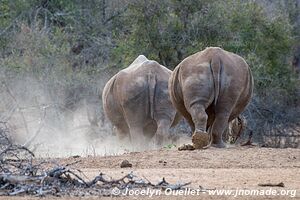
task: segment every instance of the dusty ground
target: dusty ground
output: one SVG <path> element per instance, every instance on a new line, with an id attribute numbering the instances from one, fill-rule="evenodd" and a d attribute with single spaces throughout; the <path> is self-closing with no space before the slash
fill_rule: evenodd
<path id="1" fill-rule="evenodd" d="M 92 157 L 87 157 L 56 159 L 57 162 L 63 164 L 81 160 L 81 161 L 73 167 L 80 169 L 90 178 L 102 172 L 114 178 L 118 178 L 131 171 L 140 177 L 145 177 L 156 184 L 164 176 L 169 183 L 184 182 L 192 182 L 191 187 L 196 189 L 200 187 L 208 189 L 229 189 L 233 190 L 240 189 L 249 189 L 270 190 L 270 187 L 262 187 L 257 185 L 263 183 L 271 183 L 275 184 L 283 182 L 286 187 L 272 187 L 272 190 L 297 190 L 296 197 L 290 197 L 294 195 L 280 196 L 282 195 L 269 196 L 225 196 L 209 195 L 205 193 L 194 196 L 190 195 L 184 196 L 170 196 L 162 195 L 153 197 L 150 199 L 300 199 L 300 149 L 276 149 L 252 147 L 233 147 L 235 148 L 221 149 L 211 148 L 207 150 L 187 151 L 178 151 L 175 149 L 129 153 L 118 156 Z M 75 197 L 65 197 L 61 198 L 53 197 L 47 197 L 43 199 L 61 199 L 65 200 L 78 199 L 99 199 L 99 197 L 88 197 L 83 198 Z M 115 198 L 120 200 L 127 199 L 143 199 L 146 197 L 136 196 L 122 196 L 120 197 L 106 197 L 105 199 Z M 29 200 L 38 198 L 30 197 L 0 197 L 0 200 L 13 199 Z M 134 166 L 131 168 L 120 168 L 120 164 L 125 158 Z"/>

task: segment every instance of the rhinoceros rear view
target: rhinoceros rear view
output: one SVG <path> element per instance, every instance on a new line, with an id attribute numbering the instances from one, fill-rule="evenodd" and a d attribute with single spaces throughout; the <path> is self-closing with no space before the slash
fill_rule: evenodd
<path id="1" fill-rule="evenodd" d="M 222 140 L 222 134 L 228 129 L 228 123 L 237 117 L 245 109 L 251 98 L 253 90 L 253 80 L 250 69 L 244 59 L 237 55 L 226 51 L 217 47 L 209 47 L 202 51 L 192 55 L 183 60 L 174 70 L 170 78 L 169 85 L 169 90 L 172 102 L 177 109 L 187 120 L 194 132 L 192 140 L 195 148 L 202 148 L 208 145 L 210 139 L 213 146 L 220 147 L 226 147 Z"/>
<path id="2" fill-rule="evenodd" d="M 163 138 L 168 135 L 168 131 L 174 119 L 175 119 L 176 111 L 173 107 L 168 94 L 168 81 L 171 71 L 155 61 L 148 60 L 146 57 L 141 55 L 128 67 L 120 71 L 108 81 L 104 88 L 102 96 L 104 112 L 109 119 L 116 128 L 118 136 L 121 139 L 129 135 L 135 146 L 144 146 L 155 134 L 157 144 L 162 143 Z"/>

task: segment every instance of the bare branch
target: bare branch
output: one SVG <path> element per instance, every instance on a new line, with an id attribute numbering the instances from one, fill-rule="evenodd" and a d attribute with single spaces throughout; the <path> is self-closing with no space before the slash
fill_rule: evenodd
<path id="1" fill-rule="evenodd" d="M 29 135 L 29 131 L 28 127 L 24 114 L 20 108 L 19 104 L 12 92 L 4 81 L 2 83 L 4 87 L 5 87 L 7 92 L 14 102 L 15 102 L 17 109 L 19 112 L 22 118 L 26 132 L 27 135 Z"/>

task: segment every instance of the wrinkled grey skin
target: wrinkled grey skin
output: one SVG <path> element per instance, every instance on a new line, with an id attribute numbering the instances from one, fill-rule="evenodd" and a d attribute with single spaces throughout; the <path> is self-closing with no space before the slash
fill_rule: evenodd
<path id="1" fill-rule="evenodd" d="M 253 80 L 251 71 L 244 59 L 237 55 L 217 47 L 209 47 L 204 50 L 188 57 L 181 62 L 173 71 L 169 81 L 169 91 L 172 102 L 174 106 L 187 120 L 193 131 L 192 142 L 196 149 L 206 148 L 211 145 L 219 148 L 226 147 L 222 139 L 222 135 L 228 128 L 228 123 L 237 117 L 245 108 L 248 104 L 252 96 L 253 90 Z"/>
<path id="2" fill-rule="evenodd" d="M 129 135 L 134 146 L 140 147 L 146 145 L 154 135 L 157 144 L 160 145 L 163 141 L 169 135 L 168 131 L 172 124 L 172 122 L 177 123 L 180 117 L 177 115 L 175 120 L 176 111 L 171 102 L 168 93 L 168 81 L 171 71 L 155 61 L 149 60 L 141 54 L 130 66 L 120 71 L 108 81 L 104 88 L 102 96 L 104 112 L 108 118 L 115 127 L 120 140 Z"/>

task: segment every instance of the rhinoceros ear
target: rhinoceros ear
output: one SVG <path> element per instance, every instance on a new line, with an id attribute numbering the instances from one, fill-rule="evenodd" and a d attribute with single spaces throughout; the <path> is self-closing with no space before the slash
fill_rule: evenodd
<path id="1" fill-rule="evenodd" d="M 173 127 L 177 125 L 182 118 L 182 115 L 178 112 L 176 110 L 176 113 L 171 125 L 171 127 Z"/>

